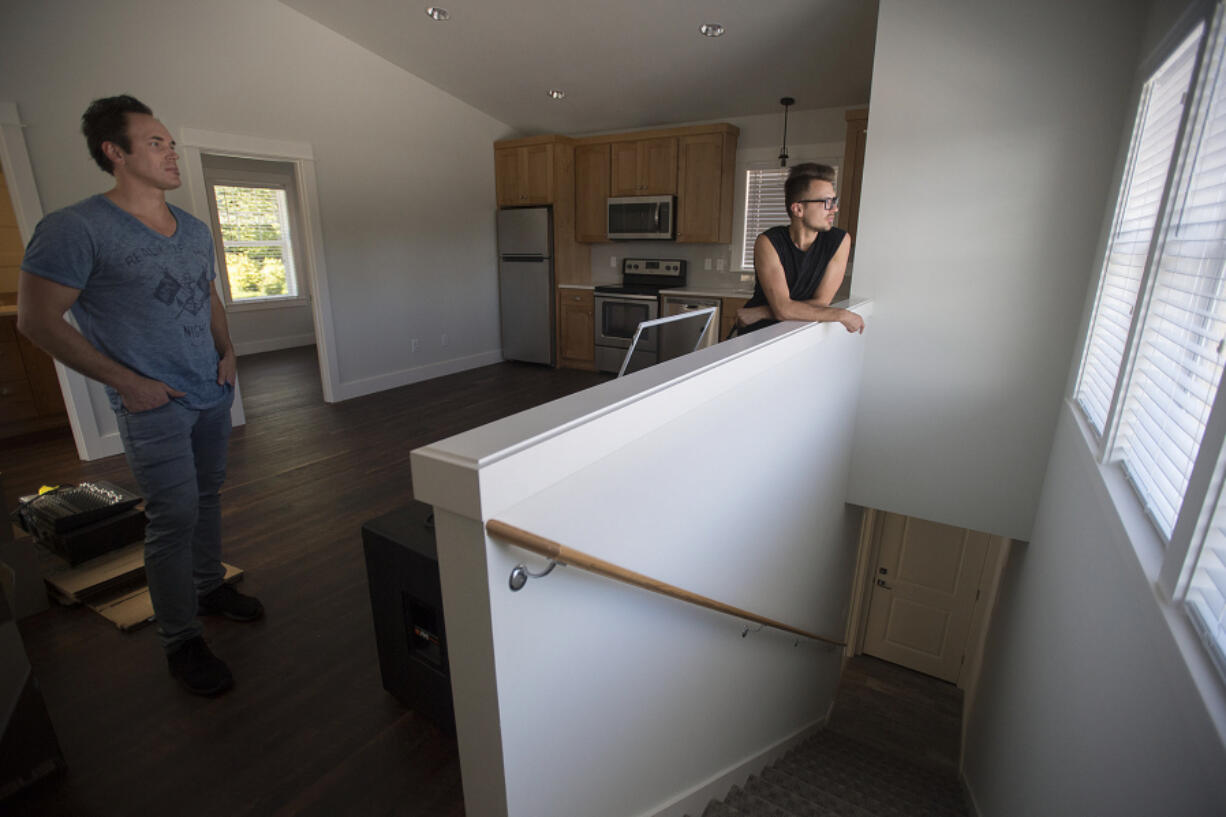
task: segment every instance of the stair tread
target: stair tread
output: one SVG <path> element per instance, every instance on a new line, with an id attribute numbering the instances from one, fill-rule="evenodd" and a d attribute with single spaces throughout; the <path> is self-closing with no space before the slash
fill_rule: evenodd
<path id="1" fill-rule="evenodd" d="M 891 780 L 911 785 L 917 785 L 926 790 L 935 787 L 942 787 L 960 794 L 961 790 L 955 775 L 910 762 L 875 746 L 835 733 L 824 732 L 785 756 L 787 760 L 804 759 L 818 764 L 827 762 L 845 765 L 853 763 L 868 770 L 877 769 Z"/>
<path id="2" fill-rule="evenodd" d="M 701 817 L 746 817 L 743 812 L 725 803 L 718 800 L 712 800 L 703 811 Z"/>
<path id="3" fill-rule="evenodd" d="M 823 791 L 871 814 L 878 815 L 895 814 L 907 817 L 918 817 L 922 815 L 933 817 L 965 817 L 960 791 L 956 798 L 945 788 L 926 789 L 915 787 L 902 788 L 895 785 L 885 776 L 869 773 L 860 768 L 810 764 L 800 761 L 781 761 L 772 768 L 771 773 L 792 778 L 799 784 Z"/>
<path id="4" fill-rule="evenodd" d="M 725 800 L 725 802 L 739 809 L 748 817 L 796 817 L 791 812 L 740 788 L 734 786 Z"/>
<path id="5" fill-rule="evenodd" d="M 770 769 L 763 769 L 763 777 L 750 777 L 745 789 L 786 809 L 798 817 L 874 817 L 874 815 L 827 792 L 806 784 L 788 785 L 801 782 L 794 779 L 782 779 L 778 773 L 772 773 Z"/>

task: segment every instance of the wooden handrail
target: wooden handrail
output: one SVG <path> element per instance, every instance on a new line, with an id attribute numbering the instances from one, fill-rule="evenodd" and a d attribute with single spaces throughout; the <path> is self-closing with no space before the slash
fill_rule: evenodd
<path id="1" fill-rule="evenodd" d="M 815 634 L 706 597 L 632 571 L 495 519 L 490 519 L 485 526 L 488 533 L 555 561 L 582 569 L 660 594 L 757 623 L 837 646 L 846 646 L 845 642 Z"/>

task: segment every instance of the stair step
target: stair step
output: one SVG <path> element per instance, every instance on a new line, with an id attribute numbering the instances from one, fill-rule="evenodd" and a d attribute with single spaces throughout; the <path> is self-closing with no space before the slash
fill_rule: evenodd
<path id="1" fill-rule="evenodd" d="M 738 809 L 747 817 L 796 817 L 792 813 L 752 794 L 741 788 L 734 786 L 725 799 L 726 803 Z"/>
<path id="2" fill-rule="evenodd" d="M 786 810 L 797 817 L 872 817 L 874 816 L 826 792 L 804 784 L 794 785 L 800 782 L 765 769 L 762 777 L 750 777 L 746 785 L 746 791 L 762 799 L 767 800 Z"/>
<path id="3" fill-rule="evenodd" d="M 808 754 L 782 759 L 773 767 L 773 771 L 793 778 L 808 785 L 822 790 L 875 815 L 897 815 L 901 817 L 965 817 L 966 811 L 961 790 L 941 779 L 899 781 L 893 770 L 864 763 L 860 758 L 833 758 Z"/>
<path id="4" fill-rule="evenodd" d="M 925 792 L 936 786 L 945 787 L 949 792 L 961 795 L 961 790 L 955 774 L 946 773 L 913 763 L 876 747 L 838 734 L 825 732 L 788 755 L 788 759 L 803 758 L 818 763 L 824 762 L 846 766 L 851 765 L 870 773 L 878 773 L 904 786 L 916 786 Z"/>
<path id="5" fill-rule="evenodd" d="M 718 800 L 712 800 L 703 811 L 701 817 L 745 817 L 743 812 Z"/>

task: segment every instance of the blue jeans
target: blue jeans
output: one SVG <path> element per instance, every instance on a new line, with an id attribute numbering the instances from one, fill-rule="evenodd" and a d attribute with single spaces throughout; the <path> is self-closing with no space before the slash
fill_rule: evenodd
<path id="1" fill-rule="evenodd" d="M 145 501 L 146 525 L 144 554 L 147 582 L 161 640 L 167 652 L 203 632 L 203 627 L 197 619 L 197 599 L 223 584 L 224 570 L 221 563 L 220 488 L 224 480 L 228 439 L 231 431 L 230 407 L 234 396 L 231 389 L 230 398 L 214 408 L 191 410 L 173 401 L 155 409 L 134 413 L 119 408 L 116 415 L 126 458 Z"/>

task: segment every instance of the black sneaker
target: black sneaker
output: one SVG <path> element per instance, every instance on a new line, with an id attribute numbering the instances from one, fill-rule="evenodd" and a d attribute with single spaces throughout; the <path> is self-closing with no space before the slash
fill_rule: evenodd
<path id="1" fill-rule="evenodd" d="M 220 694 L 233 686 L 233 677 L 227 665 L 213 654 L 202 638 L 198 636 L 184 642 L 167 655 L 170 674 L 175 678 L 189 691 L 195 694 L 208 696 Z"/>
<path id="2" fill-rule="evenodd" d="M 233 620 L 245 622 L 257 620 L 264 614 L 263 606 L 256 598 L 242 594 L 231 585 L 224 584 L 198 599 L 198 614 L 203 615 L 221 615 Z"/>

